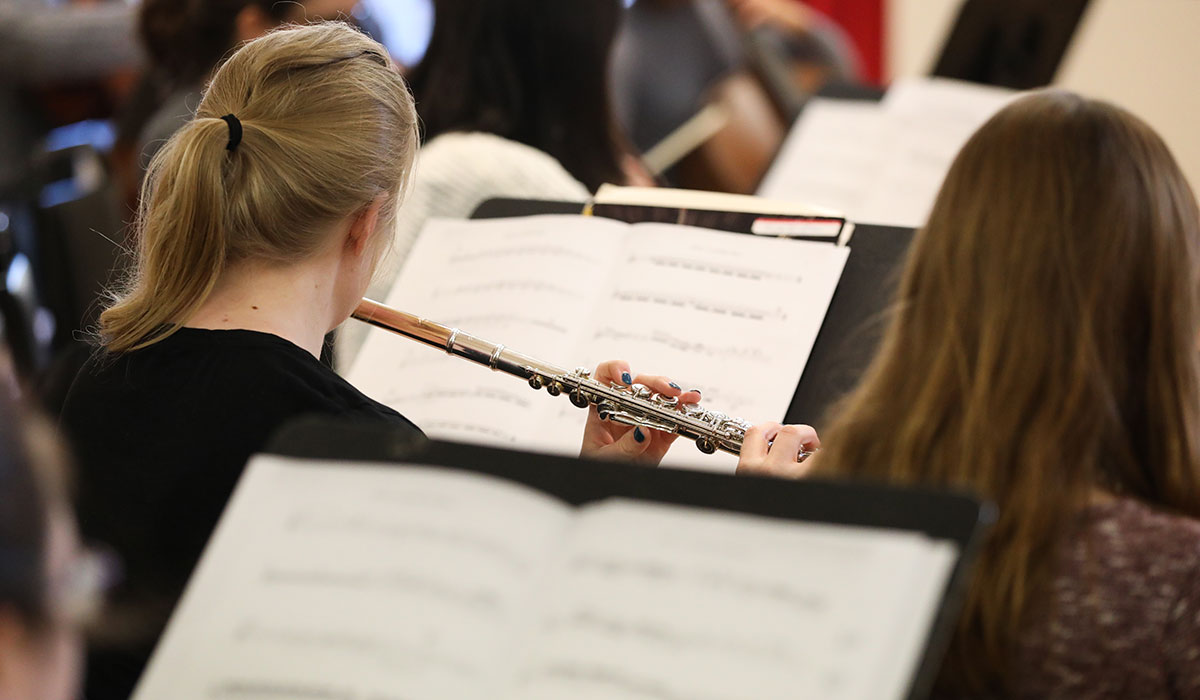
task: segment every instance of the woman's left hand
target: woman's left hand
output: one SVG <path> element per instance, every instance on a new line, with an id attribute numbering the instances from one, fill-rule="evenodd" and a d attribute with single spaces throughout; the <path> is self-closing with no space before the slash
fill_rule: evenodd
<path id="1" fill-rule="evenodd" d="M 596 406 L 592 405 L 589 410 L 580 453 L 582 457 L 629 461 L 649 466 L 657 466 L 678 435 L 641 427 L 634 427 L 599 418 Z M 693 404 L 700 402 L 701 394 L 696 390 L 684 391 L 667 377 L 651 375 L 633 375 L 628 364 L 623 361 L 609 361 L 600 364 L 591 377 L 602 384 L 643 385 L 660 394 L 670 397 L 679 397 L 680 403 Z"/>
<path id="2" fill-rule="evenodd" d="M 799 478 L 805 476 L 813 467 L 814 452 L 820 447 L 820 440 L 814 428 L 806 425 L 784 425 L 777 423 L 763 423 L 752 427 L 745 433 L 736 473 L 772 476 L 787 478 Z"/>

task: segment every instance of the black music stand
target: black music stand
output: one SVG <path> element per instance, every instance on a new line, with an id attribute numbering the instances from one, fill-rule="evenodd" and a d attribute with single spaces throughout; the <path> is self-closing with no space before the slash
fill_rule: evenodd
<path id="1" fill-rule="evenodd" d="M 967 0 L 962 7 L 933 72 L 934 76 L 950 78 L 1022 90 L 1051 84 L 1088 4 L 1087 0 Z"/>
<path id="2" fill-rule="evenodd" d="M 785 480 L 763 477 L 747 477 L 665 468 L 652 469 L 621 463 L 599 462 L 480 446 L 414 439 L 410 431 L 401 431 L 383 424 L 367 424 L 325 417 L 305 417 L 287 425 L 271 439 L 266 452 L 294 458 L 425 465 L 492 475 L 533 487 L 577 506 L 613 496 L 827 524 L 911 531 L 954 543 L 960 554 L 947 583 L 907 697 L 926 698 L 934 680 L 958 617 L 970 571 L 984 532 L 995 519 L 995 509 L 969 496 L 938 491 L 819 480 Z"/>

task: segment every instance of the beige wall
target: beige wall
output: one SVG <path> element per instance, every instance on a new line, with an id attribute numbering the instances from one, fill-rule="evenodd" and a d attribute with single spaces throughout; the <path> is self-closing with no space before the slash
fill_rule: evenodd
<path id="1" fill-rule="evenodd" d="M 885 29 L 887 37 L 885 64 L 885 78 L 890 79 L 922 75 L 927 75 L 932 69 L 951 26 L 964 0 L 887 0 L 885 7 Z"/>
<path id="2" fill-rule="evenodd" d="M 1093 0 L 1056 78 L 1056 84 L 1093 96 L 1111 100 L 1143 118 L 1162 135 L 1180 162 L 1195 191 L 1200 187 L 1200 0 Z"/>

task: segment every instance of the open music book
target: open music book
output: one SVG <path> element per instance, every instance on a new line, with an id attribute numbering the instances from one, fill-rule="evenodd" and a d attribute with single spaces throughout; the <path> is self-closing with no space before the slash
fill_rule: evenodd
<path id="1" fill-rule="evenodd" d="M 755 422 L 783 419 L 847 259 L 848 250 L 831 244 L 750 236 L 667 224 L 628 224 L 600 217 L 546 216 L 480 221 L 433 220 L 420 234 L 386 303 L 560 366 L 594 368 L 600 360 L 621 359 L 630 362 L 634 373 L 668 374 L 685 389 L 700 388 L 705 406 Z M 372 329 L 347 378 L 367 394 L 405 414 L 432 437 L 577 455 L 586 413 L 564 400 L 535 392 L 522 382 L 378 329 Z M 731 455 L 704 456 L 683 439 L 668 453 L 668 463 L 731 470 L 736 461 Z"/>
<path id="2" fill-rule="evenodd" d="M 762 196 L 807 202 L 837 209 L 856 222 L 911 227 L 923 226 L 953 158 L 973 133 L 994 114 L 1019 95 L 1015 91 L 939 78 L 910 78 L 895 82 L 881 103 L 847 100 L 815 98 L 805 107 L 757 192 Z"/>
<path id="3" fill-rule="evenodd" d="M 911 531 L 824 524 L 637 500 L 607 499 L 576 508 L 542 491 L 506 479 L 441 467 L 335 462 L 260 455 L 251 461 L 135 694 L 137 700 L 260 697 L 395 699 L 404 698 L 588 698 L 651 697 L 666 700 L 744 698 L 906 698 L 959 552 L 954 543 Z"/>

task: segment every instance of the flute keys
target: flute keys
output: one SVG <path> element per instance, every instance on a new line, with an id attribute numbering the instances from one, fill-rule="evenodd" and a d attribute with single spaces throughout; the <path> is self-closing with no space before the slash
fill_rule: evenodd
<path id="1" fill-rule="evenodd" d="M 589 402 L 586 396 L 584 396 L 582 392 L 578 390 L 574 390 L 569 394 L 569 398 L 572 404 L 579 408 L 586 408 L 589 406 Z"/>

